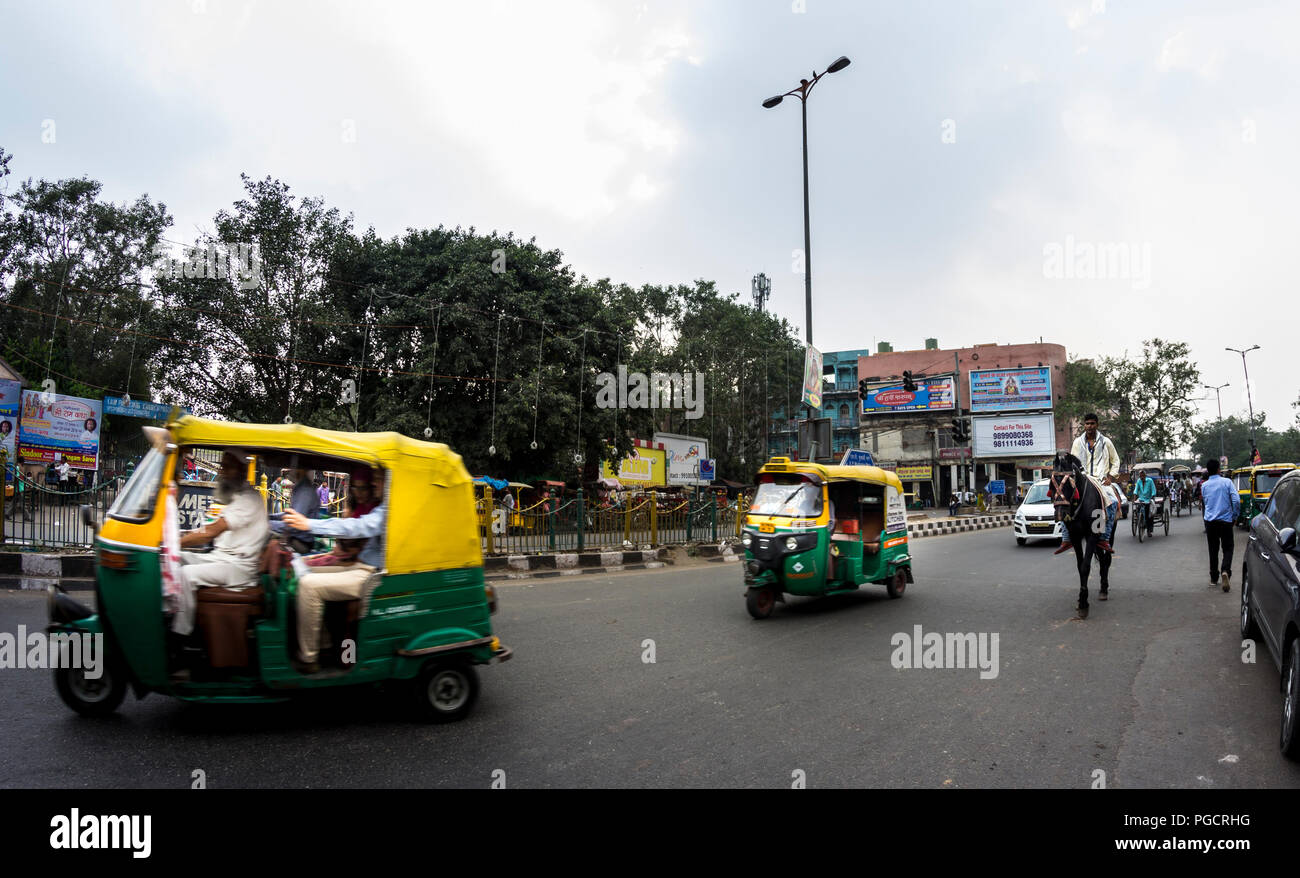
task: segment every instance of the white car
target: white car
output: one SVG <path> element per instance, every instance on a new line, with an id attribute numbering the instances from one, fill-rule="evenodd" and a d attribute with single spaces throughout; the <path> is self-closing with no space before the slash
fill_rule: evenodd
<path id="1" fill-rule="evenodd" d="M 1024 546 L 1027 541 L 1043 539 L 1060 540 L 1065 537 L 1064 523 L 1056 521 L 1055 509 L 1047 494 L 1049 479 L 1042 479 L 1035 482 L 1027 492 L 1024 500 L 1016 511 L 1013 521 L 1013 527 L 1017 545 Z"/>

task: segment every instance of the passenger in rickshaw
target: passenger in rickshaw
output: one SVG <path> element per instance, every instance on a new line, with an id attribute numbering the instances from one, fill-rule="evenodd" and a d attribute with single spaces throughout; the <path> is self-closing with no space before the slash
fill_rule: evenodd
<path id="1" fill-rule="evenodd" d="M 306 531 L 318 536 L 368 540 L 354 563 L 308 568 L 295 563 L 294 568 L 298 574 L 297 595 L 297 622 L 299 659 L 304 673 L 313 673 L 319 670 L 318 655 L 326 601 L 342 601 L 359 599 L 372 574 L 383 567 L 385 554 L 384 539 L 386 520 L 386 505 L 383 501 L 382 471 L 376 471 L 374 482 L 379 504 L 370 512 L 355 518 L 337 519 L 309 519 L 294 511 L 285 512 L 284 523 L 296 531 Z"/>
<path id="2" fill-rule="evenodd" d="M 202 587 L 222 587 L 239 590 L 257 585 L 259 560 L 269 536 L 269 527 L 261 495 L 246 481 L 247 461 L 243 455 L 229 450 L 222 455 L 218 481 L 212 497 L 224 507 L 215 521 L 200 529 L 186 533 L 180 538 L 180 548 L 185 549 L 213 543 L 213 551 L 206 553 L 180 551 L 182 589 L 171 630 L 182 635 L 190 635 L 194 627 L 196 589 Z"/>
<path id="3" fill-rule="evenodd" d="M 290 497 L 289 505 L 292 510 L 309 519 L 318 517 L 320 508 L 319 496 L 308 469 L 300 467 L 294 469 L 292 473 L 294 484 Z M 302 542 L 294 548 L 304 554 L 312 551 L 315 542 L 311 538 L 295 535 L 294 539 Z M 286 528 L 279 513 L 272 513 L 271 531 L 277 534 L 286 533 Z"/>

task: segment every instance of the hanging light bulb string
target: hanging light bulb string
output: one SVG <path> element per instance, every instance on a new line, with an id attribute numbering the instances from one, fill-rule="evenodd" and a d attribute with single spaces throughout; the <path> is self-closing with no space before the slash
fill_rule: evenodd
<path id="1" fill-rule="evenodd" d="M 502 314 L 499 313 L 497 323 L 492 392 L 491 435 L 491 443 L 488 449 L 489 456 L 495 455 L 496 450 L 495 445 L 495 415 L 497 382 L 499 363 L 499 353 L 500 329 Z"/>
<path id="2" fill-rule="evenodd" d="M 432 438 L 431 418 L 434 384 L 434 376 L 436 372 L 436 359 L 442 304 L 439 302 L 435 315 L 435 330 L 431 356 L 430 375 L 430 382 L 428 396 L 428 406 L 426 418 L 426 426 L 424 430 L 425 439 Z"/>
<path id="3" fill-rule="evenodd" d="M 541 334 L 539 337 L 539 347 L 538 362 L 536 378 L 533 435 L 530 445 L 531 450 L 537 450 L 538 444 L 536 440 L 537 436 L 538 417 L 539 413 L 541 375 L 543 351 L 543 346 L 545 331 L 545 321 L 543 320 L 541 327 Z"/>

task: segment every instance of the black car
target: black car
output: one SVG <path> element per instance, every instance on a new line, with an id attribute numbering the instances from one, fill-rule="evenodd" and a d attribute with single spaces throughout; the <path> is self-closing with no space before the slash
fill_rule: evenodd
<path id="1" fill-rule="evenodd" d="M 1280 670 L 1284 696 L 1279 745 L 1289 758 L 1300 758 L 1300 607 L 1300 545 L 1297 541 L 1297 529 L 1300 525 L 1300 468 L 1287 473 L 1276 485 L 1264 511 L 1251 521 L 1242 574 L 1240 628 L 1243 639 L 1263 640 Z"/>

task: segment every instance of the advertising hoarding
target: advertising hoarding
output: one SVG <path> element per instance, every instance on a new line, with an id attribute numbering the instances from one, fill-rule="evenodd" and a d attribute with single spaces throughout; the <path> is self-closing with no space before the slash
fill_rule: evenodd
<path id="1" fill-rule="evenodd" d="M 822 407 L 823 362 L 822 353 L 811 345 L 808 345 L 806 353 L 803 394 L 803 402 L 816 410 Z"/>
<path id="2" fill-rule="evenodd" d="M 932 479 L 932 465 L 904 464 L 899 463 L 895 468 L 895 473 L 901 481 L 926 481 Z"/>
<path id="3" fill-rule="evenodd" d="M 106 396 L 103 400 L 103 413 L 112 416 L 123 416 L 157 420 L 166 420 L 173 406 L 168 404 L 158 403 L 146 400 L 127 399 L 126 397 Z M 190 409 L 181 407 L 183 413 L 188 414 Z"/>
<path id="4" fill-rule="evenodd" d="M 3 448 L 8 462 L 13 464 L 16 460 L 17 441 L 19 433 L 19 416 L 22 399 L 22 390 L 19 382 L 11 380 L 0 380 L 0 448 Z"/>
<path id="5" fill-rule="evenodd" d="M 666 455 L 664 450 L 638 447 L 633 449 L 629 455 L 618 462 L 618 469 L 616 473 L 608 460 L 601 462 L 601 477 L 606 478 L 613 478 L 623 485 L 646 488 L 666 485 Z"/>
<path id="6" fill-rule="evenodd" d="M 905 391 L 901 383 L 870 389 L 862 404 L 862 414 L 869 415 L 893 412 L 916 412 L 950 410 L 955 409 L 955 380 L 951 376 L 942 378 L 922 379 L 916 382 L 917 390 Z"/>
<path id="7" fill-rule="evenodd" d="M 701 475 L 700 466 L 702 461 L 709 459 L 708 441 L 702 438 L 668 433 L 654 433 L 653 442 L 663 445 L 666 461 L 668 485 L 706 485 L 711 481 L 711 477 L 707 479 Z"/>
<path id="8" fill-rule="evenodd" d="M 1051 371 L 1050 367 L 978 370 L 969 372 L 970 384 L 970 412 L 998 412 L 1037 409 L 1050 409 L 1053 405 Z"/>
<path id="9" fill-rule="evenodd" d="M 23 391 L 19 433 L 19 454 L 24 463 L 48 464 L 59 459 L 66 461 L 74 469 L 94 470 L 98 468 L 99 435 L 102 418 L 101 401 L 31 390 Z"/>
<path id="10" fill-rule="evenodd" d="M 998 417 L 977 417 L 972 419 L 973 429 L 973 448 L 975 457 L 1034 457 L 1054 454 L 1056 442 L 1054 416 L 1050 414 L 1041 414 Z"/>

